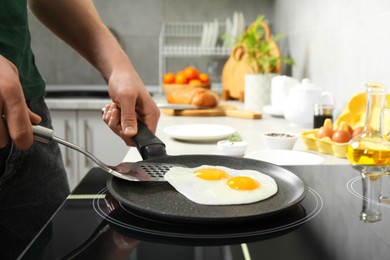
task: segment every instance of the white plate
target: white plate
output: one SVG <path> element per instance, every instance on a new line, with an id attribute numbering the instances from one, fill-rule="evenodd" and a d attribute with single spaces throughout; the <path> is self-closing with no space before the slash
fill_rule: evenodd
<path id="1" fill-rule="evenodd" d="M 226 22 L 224 23 L 226 23 L 225 27 L 226 25 L 225 33 L 229 35 L 224 39 L 224 46 L 229 47 L 231 47 L 233 45 L 232 40 L 232 36 L 231 34 L 233 25 L 231 20 L 230 18 L 226 18 Z"/>
<path id="2" fill-rule="evenodd" d="M 223 139 L 228 137 L 236 131 L 234 128 L 228 126 L 215 124 L 184 124 L 182 125 L 177 125 L 166 127 L 164 130 L 165 133 L 171 137 L 179 140 L 190 141 L 215 141 Z"/>
<path id="3" fill-rule="evenodd" d="M 268 106 L 264 106 L 262 109 L 264 113 L 277 117 L 284 117 L 284 113 L 282 109 L 277 108 L 271 105 L 266 105 Z"/>
<path id="4" fill-rule="evenodd" d="M 202 42 L 202 46 L 200 47 L 206 48 L 204 47 L 208 47 L 210 40 L 211 33 L 212 33 L 211 29 L 212 29 L 209 23 L 205 23 L 204 25 L 203 32 L 203 36 L 202 34 L 203 39 Z"/>
<path id="5" fill-rule="evenodd" d="M 273 150 L 260 150 L 246 154 L 244 157 L 247 158 L 260 160 L 264 161 L 278 165 L 311 165 L 322 164 L 324 160 L 323 157 L 310 153 L 300 151 L 288 150 Z"/>
<path id="6" fill-rule="evenodd" d="M 207 43 L 206 44 L 207 39 L 205 38 L 207 38 L 208 28 L 207 23 L 204 23 L 203 25 L 203 29 L 202 34 L 200 46 L 203 47 L 205 47 Z"/>
<path id="7" fill-rule="evenodd" d="M 239 36 L 238 33 L 238 13 L 236 12 L 235 11 L 233 15 L 232 30 L 231 35 L 235 38 L 237 38 Z"/>
<path id="8" fill-rule="evenodd" d="M 238 15 L 238 37 L 240 37 L 244 31 L 245 29 L 245 20 L 242 12 L 239 12 Z"/>
<path id="9" fill-rule="evenodd" d="M 211 43 L 211 46 L 209 47 L 215 47 L 217 43 L 219 34 L 219 24 L 217 19 L 215 19 L 213 23 L 213 35 Z"/>

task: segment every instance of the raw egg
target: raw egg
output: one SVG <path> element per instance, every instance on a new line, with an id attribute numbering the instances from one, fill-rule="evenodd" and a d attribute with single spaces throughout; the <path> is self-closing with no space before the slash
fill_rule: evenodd
<path id="1" fill-rule="evenodd" d="M 324 122 L 324 125 L 318 129 L 317 133 L 317 137 L 321 139 L 325 137 L 327 137 L 331 138 L 333 134 L 334 133 L 332 120 L 330 118 L 326 118 Z"/>
<path id="2" fill-rule="evenodd" d="M 363 132 L 364 127 L 357 127 L 353 130 L 352 137 L 355 137 L 359 135 Z"/>
<path id="3" fill-rule="evenodd" d="M 339 143 L 344 143 L 349 142 L 352 138 L 352 134 L 349 129 L 349 126 L 344 122 L 342 122 L 340 128 L 336 130 L 332 136 L 332 141 Z"/>
<path id="4" fill-rule="evenodd" d="M 321 139 L 322 138 L 327 137 L 331 138 L 334 132 L 333 129 L 328 127 L 323 126 L 319 128 L 317 133 L 317 137 Z"/>

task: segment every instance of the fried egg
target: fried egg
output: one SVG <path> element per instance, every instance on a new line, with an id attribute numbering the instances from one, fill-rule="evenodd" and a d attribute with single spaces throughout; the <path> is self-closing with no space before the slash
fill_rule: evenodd
<path id="1" fill-rule="evenodd" d="M 252 170 L 238 170 L 222 166 L 211 166 L 206 165 L 193 168 L 178 167 L 174 166 L 165 174 L 164 178 L 180 193 L 195 203 L 207 205 L 226 205 L 247 204 L 257 202 L 268 198 L 274 195 L 278 189 L 276 182 L 272 177 L 258 171 Z"/>

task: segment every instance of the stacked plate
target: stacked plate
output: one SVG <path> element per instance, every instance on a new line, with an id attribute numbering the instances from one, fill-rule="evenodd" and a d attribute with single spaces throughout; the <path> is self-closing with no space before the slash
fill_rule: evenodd
<path id="1" fill-rule="evenodd" d="M 205 23 L 204 23 L 203 27 L 203 31 L 201 41 L 201 47 L 205 48 L 210 47 L 215 47 L 217 43 L 219 34 L 219 24 L 216 18 L 214 21 L 215 22 Z"/>
<path id="2" fill-rule="evenodd" d="M 224 40 L 224 46 L 231 47 L 235 42 L 237 38 L 241 36 L 245 29 L 245 19 L 243 14 L 244 13 L 235 11 L 231 20 L 229 17 L 226 20 L 226 34 L 230 36 Z"/>
<path id="3" fill-rule="evenodd" d="M 241 36 L 245 29 L 245 19 L 243 13 L 235 11 L 232 18 L 228 17 L 225 22 L 226 30 L 226 34 L 229 36 L 224 39 L 223 45 L 227 47 L 233 46 L 237 38 Z M 203 24 L 203 29 L 200 46 L 201 48 L 216 47 L 220 31 L 219 24 L 216 18 L 213 22 L 207 22 Z"/>

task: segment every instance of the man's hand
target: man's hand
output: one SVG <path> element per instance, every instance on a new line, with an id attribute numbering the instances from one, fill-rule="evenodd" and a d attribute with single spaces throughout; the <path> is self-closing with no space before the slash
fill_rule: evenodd
<path id="1" fill-rule="evenodd" d="M 150 96 L 141 79 L 139 78 L 137 73 L 132 68 L 130 71 L 122 72 L 114 72 L 109 79 L 109 93 L 112 100 L 121 109 L 120 118 L 122 133 L 127 138 L 134 136 L 137 131 L 137 118 L 144 123 L 154 132 L 156 131 L 157 125 L 160 115 L 160 111 L 153 100 Z"/>
<path id="2" fill-rule="evenodd" d="M 137 119 L 146 124 L 151 131 L 155 132 L 160 115 L 160 111 L 153 100 L 148 93 L 142 82 L 134 71 L 133 78 L 130 73 L 125 73 L 118 75 L 114 74 L 109 81 L 109 90 L 110 96 L 114 103 L 105 107 L 103 115 L 103 119 L 107 125 L 129 145 L 133 145 L 133 141 L 131 139 L 137 132 Z"/>
<path id="3" fill-rule="evenodd" d="M 41 121 L 40 117 L 29 110 L 26 104 L 19 78 L 17 68 L 8 60 L 4 57 L 0 55 L 0 135 L 0 148 L 5 147 L 10 137 L 18 149 L 27 149 L 33 144 L 32 124 L 37 124 Z"/>

